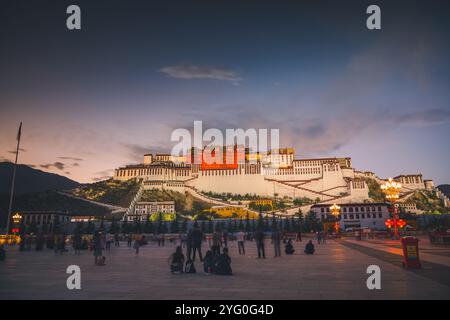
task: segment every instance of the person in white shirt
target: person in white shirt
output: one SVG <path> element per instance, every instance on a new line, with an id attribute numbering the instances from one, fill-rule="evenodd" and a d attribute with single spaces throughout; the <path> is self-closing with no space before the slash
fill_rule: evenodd
<path id="1" fill-rule="evenodd" d="M 245 248 L 244 244 L 245 240 L 245 233 L 241 231 L 240 231 L 238 232 L 237 232 L 236 236 L 238 243 L 239 254 L 245 254 Z"/>

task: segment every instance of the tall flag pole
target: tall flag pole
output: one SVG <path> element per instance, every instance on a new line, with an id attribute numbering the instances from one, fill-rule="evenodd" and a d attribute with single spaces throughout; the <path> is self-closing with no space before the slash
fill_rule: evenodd
<path id="1" fill-rule="evenodd" d="M 6 234 L 9 234 L 10 230 L 11 213 L 12 211 L 13 197 L 15 184 L 16 172 L 20 143 L 22 127 L 22 123 L 21 121 L 17 135 L 17 145 L 15 161 L 14 165 L 12 181 L 10 197 L 8 214 Z"/>

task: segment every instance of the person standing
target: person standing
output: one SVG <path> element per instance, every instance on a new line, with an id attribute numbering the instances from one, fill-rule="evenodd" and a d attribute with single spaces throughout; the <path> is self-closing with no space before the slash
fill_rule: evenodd
<path id="1" fill-rule="evenodd" d="M 102 250 L 103 246 L 102 245 L 102 241 L 100 232 L 97 231 L 94 235 L 93 244 L 93 250 L 95 261 L 94 259 L 95 265 L 100 265 L 99 263 L 102 257 Z"/>
<path id="2" fill-rule="evenodd" d="M 198 252 L 198 254 L 201 262 L 203 260 L 201 251 L 201 247 L 203 238 L 203 233 L 197 225 L 193 230 L 192 233 L 192 245 L 193 255 L 192 260 L 195 261 L 196 252 Z"/>
<path id="3" fill-rule="evenodd" d="M 187 234 L 186 237 L 186 254 L 187 260 L 189 260 L 191 259 L 192 249 L 192 229 L 190 229 Z"/>
<path id="4" fill-rule="evenodd" d="M 296 242 L 302 242 L 302 238 L 301 231 L 298 231 L 297 234 L 296 238 Z"/>
<path id="5" fill-rule="evenodd" d="M 120 243 L 119 234 L 117 233 L 115 233 L 114 238 L 115 247 L 120 247 Z"/>
<path id="6" fill-rule="evenodd" d="M 112 235 L 109 233 L 107 233 L 106 236 L 106 251 L 110 251 L 111 247 L 111 245 L 113 241 Z"/>
<path id="7" fill-rule="evenodd" d="M 257 228 L 259 229 L 255 232 L 255 239 L 257 247 L 258 254 L 258 258 L 261 258 L 265 259 L 265 253 L 264 240 L 265 236 L 263 231 L 261 228 Z"/>
<path id="8" fill-rule="evenodd" d="M 75 255 L 79 255 L 82 247 L 82 238 L 80 233 L 76 233 L 74 236 L 73 246 L 74 248 Z"/>
<path id="9" fill-rule="evenodd" d="M 275 257 L 280 257 L 281 255 L 281 234 L 277 227 L 272 232 L 272 244 L 274 245 Z"/>
<path id="10" fill-rule="evenodd" d="M 135 250 L 136 255 L 140 254 L 139 253 L 140 245 L 140 241 L 137 236 L 134 242 L 133 247 Z"/>
<path id="11" fill-rule="evenodd" d="M 131 234 L 128 234 L 127 237 L 127 246 L 130 247 L 132 246 L 132 238 Z"/>
<path id="12" fill-rule="evenodd" d="M 216 229 L 213 235 L 213 241 L 212 252 L 215 256 L 219 256 L 220 254 L 220 250 L 222 243 L 222 235 L 218 227 L 216 227 Z"/>
<path id="13" fill-rule="evenodd" d="M 239 254 L 244 254 L 245 256 L 245 245 L 244 247 L 245 237 L 246 236 L 245 233 L 242 231 L 238 231 L 236 235 L 236 238 L 238 242 L 238 246 Z"/>
<path id="14" fill-rule="evenodd" d="M 228 246 L 228 231 L 225 229 L 223 232 L 222 236 L 223 238 L 223 242 L 224 248 L 227 248 Z"/>

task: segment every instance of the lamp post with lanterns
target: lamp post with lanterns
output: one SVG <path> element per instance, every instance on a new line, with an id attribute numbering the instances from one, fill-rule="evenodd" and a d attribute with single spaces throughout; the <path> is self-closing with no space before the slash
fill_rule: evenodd
<path id="1" fill-rule="evenodd" d="M 393 219 L 386 221 L 387 228 L 394 227 L 394 238 L 398 240 L 398 228 L 404 225 L 404 221 L 399 219 L 397 207 L 394 203 L 399 199 L 399 195 L 402 185 L 391 178 L 390 177 L 385 184 L 381 185 L 381 189 L 384 194 L 386 198 L 391 204 L 393 216 Z"/>
<path id="2" fill-rule="evenodd" d="M 331 213 L 334 217 L 335 219 L 335 223 L 334 225 L 336 233 L 340 232 L 339 231 L 339 219 L 341 207 L 336 204 L 334 204 L 329 208 Z"/>
<path id="3" fill-rule="evenodd" d="M 23 217 L 22 216 L 20 213 L 16 213 L 12 216 L 13 226 L 12 230 L 11 230 L 13 234 L 18 234 L 20 231 L 20 225 Z"/>

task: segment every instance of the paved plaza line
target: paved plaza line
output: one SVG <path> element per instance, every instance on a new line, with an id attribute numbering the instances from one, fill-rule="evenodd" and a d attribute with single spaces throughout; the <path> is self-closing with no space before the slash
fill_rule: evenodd
<path id="1" fill-rule="evenodd" d="M 403 256 L 403 251 L 398 246 L 401 246 L 400 242 L 394 247 L 381 243 L 375 243 L 370 241 L 360 240 L 355 240 L 345 239 L 346 242 L 378 250 L 397 255 Z M 448 267 L 450 267 L 450 257 L 435 254 L 426 252 L 420 250 L 420 245 L 419 243 L 420 258 L 422 261 L 426 261 L 431 263 L 438 264 Z"/>
<path id="2" fill-rule="evenodd" d="M 338 240 L 339 243 L 347 247 L 358 251 L 381 260 L 392 264 L 402 268 L 402 257 L 395 253 L 391 253 L 389 249 L 384 250 L 373 246 L 369 246 L 361 241 L 346 240 L 340 241 Z M 406 272 L 412 272 L 418 275 L 435 281 L 450 287 L 450 267 L 442 264 L 435 263 L 428 261 L 422 260 L 422 269 L 405 269 Z"/>

